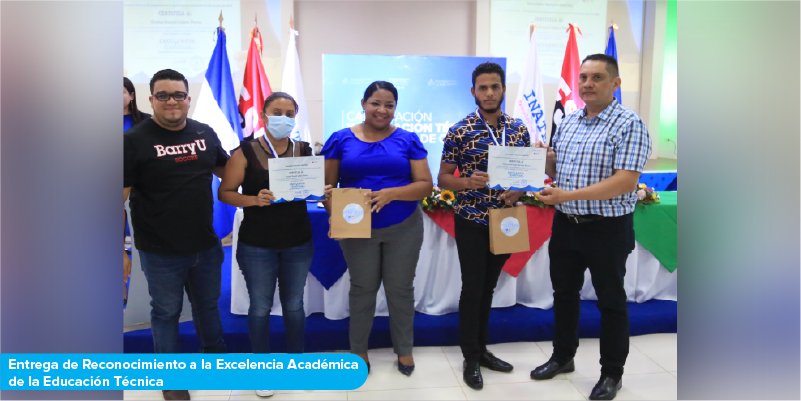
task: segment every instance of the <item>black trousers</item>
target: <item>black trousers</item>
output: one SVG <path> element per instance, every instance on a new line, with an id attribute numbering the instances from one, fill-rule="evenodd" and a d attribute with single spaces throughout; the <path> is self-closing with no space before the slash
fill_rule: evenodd
<path id="1" fill-rule="evenodd" d="M 460 263 L 462 283 L 459 304 L 459 342 L 465 361 L 478 361 L 482 353 L 486 351 L 488 336 L 488 323 L 494 289 L 496 285 L 503 265 L 510 255 L 494 255 L 489 250 L 489 230 L 486 226 L 463 219 L 456 215 L 455 220 L 455 239 Z"/>
<path id="2" fill-rule="evenodd" d="M 554 352 L 552 358 L 563 364 L 574 357 L 578 346 L 578 329 L 580 306 L 580 291 L 583 285 L 585 268 L 589 268 L 594 289 L 598 298 L 597 305 L 601 315 L 600 352 L 601 373 L 618 378 L 622 376 L 624 366 L 629 350 L 629 324 L 624 281 L 627 257 L 634 247 L 633 214 L 606 218 L 596 221 L 577 224 L 570 222 L 564 214 L 557 212 L 554 218 L 549 250 L 551 279 L 554 291 L 555 336 L 553 342 Z"/>

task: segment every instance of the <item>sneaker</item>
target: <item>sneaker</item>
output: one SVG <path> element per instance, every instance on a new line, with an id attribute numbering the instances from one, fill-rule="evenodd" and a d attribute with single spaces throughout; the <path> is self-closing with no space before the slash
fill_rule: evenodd
<path id="1" fill-rule="evenodd" d="M 274 395 L 275 393 L 275 391 L 271 390 L 256 390 L 255 392 L 257 396 L 262 397 L 270 397 Z"/>

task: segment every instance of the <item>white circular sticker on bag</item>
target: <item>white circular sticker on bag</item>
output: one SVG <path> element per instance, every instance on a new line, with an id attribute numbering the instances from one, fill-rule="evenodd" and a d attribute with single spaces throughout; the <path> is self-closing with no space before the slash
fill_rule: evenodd
<path id="1" fill-rule="evenodd" d="M 501 221 L 500 226 L 501 232 L 505 235 L 509 237 L 515 236 L 520 230 L 520 225 L 519 220 L 513 217 L 506 217 Z"/>
<path id="2" fill-rule="evenodd" d="M 350 224 L 357 224 L 363 220 L 364 216 L 364 209 L 361 205 L 354 203 L 350 203 L 344 207 L 342 212 L 342 216 L 345 221 Z"/>

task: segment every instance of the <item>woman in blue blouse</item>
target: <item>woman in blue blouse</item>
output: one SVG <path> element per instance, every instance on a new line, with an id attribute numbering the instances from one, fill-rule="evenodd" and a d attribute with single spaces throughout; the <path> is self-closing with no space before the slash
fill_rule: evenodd
<path id="1" fill-rule="evenodd" d="M 372 233 L 370 239 L 342 239 L 340 244 L 349 269 L 351 283 L 349 295 L 350 322 L 349 333 L 351 351 L 359 355 L 368 363 L 368 339 L 374 318 L 377 292 L 383 282 L 389 310 L 391 337 L 395 352 L 398 356 L 398 370 L 408 376 L 414 370 L 413 347 L 414 292 L 413 281 L 423 237 L 422 215 L 417 203 L 432 191 L 432 179 L 426 158 L 427 152 L 416 134 L 391 125 L 398 99 L 397 89 L 388 81 L 375 81 L 368 86 L 361 102 L 365 117 L 363 123 L 333 133 L 324 146 L 326 183 L 335 186 L 371 189 L 369 201 L 372 205 Z"/>
<path id="2" fill-rule="evenodd" d="M 151 115 L 140 111 L 137 106 L 135 88 L 132 82 L 127 77 L 123 77 L 123 132 L 125 132 L 134 125 L 142 121 L 151 117 Z"/>

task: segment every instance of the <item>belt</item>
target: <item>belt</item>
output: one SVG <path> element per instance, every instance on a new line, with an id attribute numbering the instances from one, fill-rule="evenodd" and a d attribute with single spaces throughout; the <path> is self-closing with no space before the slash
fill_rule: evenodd
<path id="1" fill-rule="evenodd" d="M 597 215 L 586 215 L 568 214 L 559 212 L 569 221 L 574 224 L 579 224 L 597 221 L 604 219 L 607 216 Z"/>

